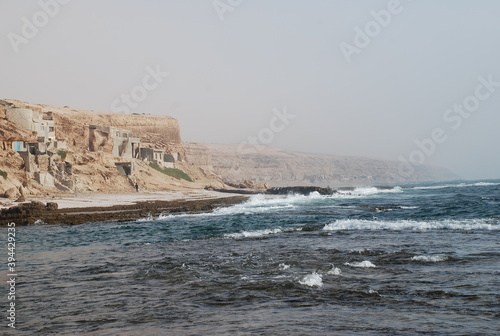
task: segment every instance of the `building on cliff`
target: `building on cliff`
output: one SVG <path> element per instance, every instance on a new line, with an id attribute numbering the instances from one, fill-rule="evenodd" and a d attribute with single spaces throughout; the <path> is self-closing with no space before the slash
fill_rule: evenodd
<path id="1" fill-rule="evenodd" d="M 141 138 L 134 138 L 132 131 L 110 126 L 105 126 L 89 125 L 89 150 L 94 152 L 101 151 L 125 159 L 139 159 L 165 167 L 174 168 L 174 164 L 179 157 L 179 153 L 169 154 L 160 149 L 145 147 L 141 147 Z M 133 165 L 130 166 L 121 164 L 116 164 L 120 174 L 131 175 L 133 171 Z"/>
<path id="2" fill-rule="evenodd" d="M 59 149 L 66 148 L 65 140 L 56 140 L 55 123 L 52 112 L 39 112 L 29 108 L 19 107 L 10 107 L 5 110 L 5 118 L 21 129 L 31 132 L 36 142 L 30 141 L 26 138 L 11 141 L 11 148 L 19 154 L 23 160 L 24 164 L 24 171 L 26 171 L 28 177 L 34 180 L 43 186 L 57 188 L 60 190 L 69 191 L 73 190 L 74 182 L 72 168 L 71 164 L 62 160 L 60 155 L 55 155 L 55 149 Z"/>
<path id="3" fill-rule="evenodd" d="M 174 168 L 174 164 L 177 160 L 178 154 L 167 154 L 162 150 L 151 148 L 140 148 L 140 158 L 145 161 L 157 164 L 157 165 L 169 168 Z"/>
<path id="4" fill-rule="evenodd" d="M 103 126 L 89 125 L 89 151 L 101 151 L 115 155 L 115 156 L 127 159 L 139 158 L 139 151 L 141 142 L 141 138 L 134 138 L 131 131 L 109 126 Z"/>
<path id="5" fill-rule="evenodd" d="M 7 120 L 12 122 L 22 129 L 28 130 L 36 133 L 37 141 L 40 142 L 52 142 L 56 140 L 55 127 L 55 123 L 51 112 L 41 113 L 27 108 L 13 107 L 6 110 L 6 116 Z"/>

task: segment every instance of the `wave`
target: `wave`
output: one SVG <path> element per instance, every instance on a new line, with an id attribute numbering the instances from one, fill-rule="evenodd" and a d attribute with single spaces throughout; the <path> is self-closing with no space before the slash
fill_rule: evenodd
<path id="1" fill-rule="evenodd" d="M 497 185 L 500 185 L 500 183 L 488 182 L 479 182 L 475 183 L 466 183 L 454 184 L 450 184 L 431 186 L 427 186 L 413 187 L 413 189 L 422 190 L 431 190 L 438 189 L 453 188 L 474 187 L 499 186 Z"/>
<path id="2" fill-rule="evenodd" d="M 500 230 L 500 225 L 490 219 L 447 220 L 424 221 L 404 220 L 395 220 L 391 221 L 375 220 L 344 219 L 346 220 L 338 220 L 328 224 L 322 230 L 329 231 L 362 230 L 392 230 L 396 231 L 407 230 L 466 230 Z"/>
<path id="3" fill-rule="evenodd" d="M 213 212 L 192 214 L 187 213 L 173 214 L 163 214 L 155 218 L 150 216 L 137 220 L 140 221 L 168 220 L 185 217 L 198 217 L 225 216 L 243 214 L 250 215 L 254 214 L 278 211 L 289 209 L 293 209 L 298 206 L 308 205 L 313 202 L 320 202 L 335 199 L 367 197 L 373 195 L 381 193 L 399 193 L 404 191 L 401 187 L 358 187 L 358 188 L 338 190 L 337 192 L 331 195 L 322 195 L 316 191 L 309 194 L 310 195 L 292 194 L 284 196 L 273 196 L 261 194 L 253 195 L 245 202 L 227 207 L 215 209 Z"/>
<path id="4" fill-rule="evenodd" d="M 169 214 L 162 214 L 155 219 L 151 216 L 137 220 L 139 221 L 166 220 L 176 219 L 186 217 L 204 217 L 223 216 L 239 214 L 246 214 L 250 215 L 253 214 L 293 208 L 295 202 L 305 199 L 311 199 L 306 196 L 301 196 L 291 195 L 284 198 L 268 198 L 264 195 L 259 194 L 257 195 L 253 195 L 250 199 L 245 202 L 227 207 L 217 208 L 212 212 L 189 214 L 191 213 Z"/>
<path id="5" fill-rule="evenodd" d="M 432 256 L 418 255 L 420 256 L 415 256 L 411 258 L 412 261 L 427 262 L 432 262 L 434 263 L 438 262 L 447 261 L 449 258 L 446 256 Z"/>
<path id="6" fill-rule="evenodd" d="M 347 263 L 349 262 L 344 263 L 344 265 L 353 267 L 362 268 L 376 268 L 377 266 L 371 262 L 366 260 L 364 261 L 363 261 L 355 263 Z"/>
<path id="7" fill-rule="evenodd" d="M 228 207 L 220 208 L 215 210 L 212 214 L 217 215 L 249 214 L 253 214 L 258 213 L 293 208 L 295 203 L 308 199 L 308 196 L 294 195 L 290 195 L 283 198 L 270 198 L 261 194 L 253 195 L 250 199 L 245 202 Z"/>
<path id="8" fill-rule="evenodd" d="M 341 269 L 337 267 L 336 267 L 333 265 L 331 265 L 331 269 L 327 272 L 327 274 L 332 275 L 341 275 L 342 273 Z"/>
<path id="9" fill-rule="evenodd" d="M 311 287 L 322 287 L 323 285 L 322 275 L 318 273 L 314 272 L 312 273 L 307 275 L 298 282 L 302 285 L 305 285 Z"/>
<path id="10" fill-rule="evenodd" d="M 357 187 L 351 190 L 339 190 L 331 196 L 334 198 L 357 197 L 362 197 L 374 195 L 384 193 L 399 193 L 404 192 L 402 188 L 398 186 L 394 187 L 385 188 L 373 187 Z"/>
<path id="11" fill-rule="evenodd" d="M 225 234 L 224 237 L 227 238 L 253 238 L 260 237 L 268 235 L 275 234 L 283 232 L 283 230 L 278 228 L 276 229 L 268 229 L 249 231 L 245 231 L 238 233 Z"/>
<path id="12" fill-rule="evenodd" d="M 279 270 L 284 271 L 290 269 L 291 266 L 284 263 L 280 263 L 279 266 Z"/>

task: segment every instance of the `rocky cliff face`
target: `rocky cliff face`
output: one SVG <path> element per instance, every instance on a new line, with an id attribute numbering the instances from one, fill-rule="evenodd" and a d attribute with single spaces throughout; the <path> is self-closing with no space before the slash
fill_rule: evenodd
<path id="1" fill-rule="evenodd" d="M 414 171 L 409 174 L 403 169 L 398 162 L 365 158 L 319 155 L 284 151 L 269 147 L 263 147 L 258 151 L 242 153 L 238 145 L 223 145 L 209 144 L 195 145 L 191 144 L 188 150 L 188 159 L 197 164 L 206 165 L 210 163 L 213 171 L 227 181 L 232 183 L 248 179 L 256 183 L 266 182 L 274 186 L 297 186 L 301 185 L 336 186 L 346 186 L 403 183 L 422 181 L 449 180 L 458 178 L 447 169 L 426 166 L 414 167 Z"/>
<path id="2" fill-rule="evenodd" d="M 123 114 L 115 113 L 100 113 L 92 111 L 84 111 L 67 108 L 57 108 L 40 104 L 42 110 L 55 112 L 54 117 L 57 127 L 57 131 L 58 137 L 75 140 L 74 145 L 83 148 L 87 148 L 88 144 L 88 125 L 104 125 L 129 130 L 144 143 L 154 144 L 156 148 L 160 148 L 169 151 L 175 151 L 182 148 L 181 143 L 181 138 L 179 125 L 177 120 L 167 116 Z"/>
<path id="3" fill-rule="evenodd" d="M 30 195 L 72 190 L 78 192 L 135 192 L 134 186 L 137 181 L 141 190 L 157 191 L 162 190 L 185 190 L 202 188 L 206 186 L 223 187 L 223 183 L 217 178 L 206 173 L 196 165 L 184 162 L 185 150 L 182 145 L 179 125 L 176 119 L 166 116 L 102 113 L 72 109 L 68 107 L 58 107 L 39 104 L 32 104 L 14 100 L 0 100 L 0 176 L 0 194 L 5 194 L 9 189 L 13 199 L 23 192 Z M 140 138 L 141 146 L 157 149 L 173 155 L 177 159 L 176 168 L 184 170 L 195 182 L 174 178 L 154 169 L 141 159 L 125 159 L 111 154 L 112 145 L 108 138 L 96 139 L 96 131 L 92 141 L 89 129 L 90 125 L 113 127 L 131 131 L 133 138 Z M 52 148 L 43 155 L 26 155 L 30 160 L 24 160 L 18 152 L 12 150 L 12 141 L 36 142 L 36 132 L 25 130 L 6 119 L 6 110 L 13 107 L 26 108 L 43 114 L 49 113 L 55 124 L 56 140 L 64 139 L 62 147 Z M 124 176 L 119 173 L 116 163 L 132 161 L 135 167 L 134 173 L 130 176 Z M 47 178 L 54 179 L 54 183 L 42 184 Z M 27 173 L 26 162 L 35 167 Z"/>
<path id="4" fill-rule="evenodd" d="M 186 151 L 186 161 L 194 164 L 201 168 L 210 173 L 214 173 L 214 169 L 212 159 L 212 153 L 208 147 L 201 144 L 195 143 L 182 143 Z"/>

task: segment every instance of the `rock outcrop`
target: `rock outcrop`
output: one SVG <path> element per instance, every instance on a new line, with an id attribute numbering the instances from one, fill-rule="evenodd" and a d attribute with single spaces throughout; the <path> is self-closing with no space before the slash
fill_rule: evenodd
<path id="1" fill-rule="evenodd" d="M 134 192 L 136 183 L 141 191 L 181 190 L 200 189 L 206 187 L 223 188 L 224 184 L 219 178 L 191 163 L 185 162 L 186 152 L 181 142 L 181 136 L 178 121 L 172 117 L 146 114 L 129 114 L 86 111 L 69 108 L 27 103 L 15 100 L 0 100 L 0 194 L 13 200 L 20 199 L 19 187 L 24 186 L 26 195 L 55 194 L 62 192 Z M 165 163 L 167 159 L 171 168 L 182 170 L 191 178 L 192 182 L 178 177 L 175 172 L 169 175 L 157 165 L 151 166 L 152 160 L 144 161 L 140 154 L 142 147 L 154 153 L 156 160 L 161 160 L 160 165 Z M 26 122 L 36 130 L 23 128 L 13 117 L 24 117 L 24 110 L 37 117 L 27 117 Z M 51 138 L 40 137 L 40 130 L 48 130 L 50 125 Z M 127 173 L 117 168 L 125 166 L 131 168 Z M 100 133 L 101 129 L 108 129 L 108 134 Z"/>
<path id="2" fill-rule="evenodd" d="M 212 154 L 209 148 L 201 144 L 197 143 L 183 143 L 183 147 L 185 148 L 186 152 L 186 161 L 194 164 L 208 172 L 213 173 L 214 167 L 213 169 Z"/>

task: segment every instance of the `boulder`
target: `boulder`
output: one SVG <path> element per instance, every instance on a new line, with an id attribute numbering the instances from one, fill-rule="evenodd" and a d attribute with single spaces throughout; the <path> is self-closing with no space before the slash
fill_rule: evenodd
<path id="1" fill-rule="evenodd" d="M 58 203 L 54 202 L 47 202 L 46 207 L 47 210 L 50 211 L 54 211 L 58 209 Z"/>
<path id="2" fill-rule="evenodd" d="M 5 197 L 13 200 L 18 199 L 20 196 L 19 190 L 17 188 L 13 187 L 5 191 L 4 196 L 5 194 Z"/>

